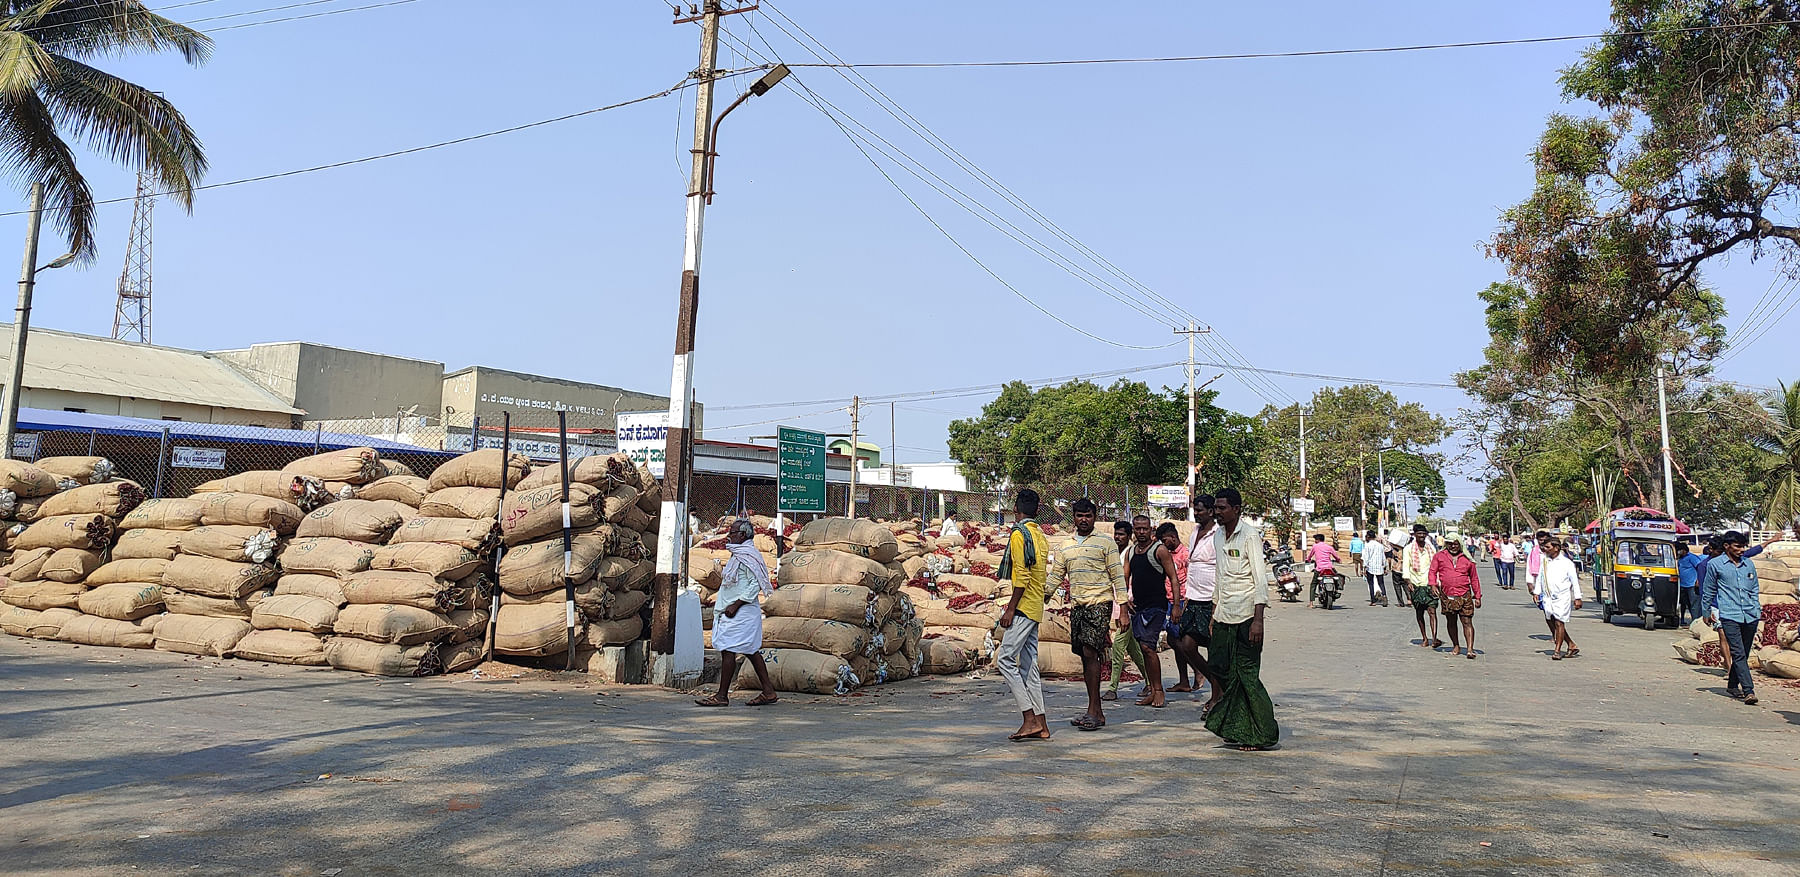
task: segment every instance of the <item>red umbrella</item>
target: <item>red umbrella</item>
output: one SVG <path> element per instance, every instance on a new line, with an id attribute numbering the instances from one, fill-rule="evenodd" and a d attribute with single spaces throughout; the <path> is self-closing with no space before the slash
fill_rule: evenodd
<path id="1" fill-rule="evenodd" d="M 1662 511 L 1643 507 L 1630 507 L 1614 510 L 1611 515 L 1623 515 L 1629 519 L 1635 519 L 1665 521 L 1671 520 L 1670 516 Z M 1687 524 L 1675 518 L 1675 533 L 1680 534 L 1689 534 L 1693 531 Z M 1597 520 L 1587 526 L 1583 532 L 1598 532 L 1603 521 Z"/>

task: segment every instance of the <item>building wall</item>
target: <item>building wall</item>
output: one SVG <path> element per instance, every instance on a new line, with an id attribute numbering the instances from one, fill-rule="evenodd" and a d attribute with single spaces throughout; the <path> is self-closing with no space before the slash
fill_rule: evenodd
<path id="1" fill-rule="evenodd" d="M 301 342 L 254 345 L 246 350 L 222 351 L 216 354 L 248 377 L 291 404 L 306 411 L 305 420 L 328 420 L 390 416 L 400 411 L 433 417 L 441 416 L 444 364 Z"/>
<path id="2" fill-rule="evenodd" d="M 248 425 L 288 429 L 294 425 L 291 416 L 277 412 L 260 412 L 145 399 L 32 388 L 27 387 L 21 397 L 21 406 L 56 411 L 74 409 L 89 413 L 157 419 L 173 418 L 188 422 Z"/>
<path id="3" fill-rule="evenodd" d="M 528 428 L 554 426 L 556 410 L 567 410 L 570 428 L 615 429 L 618 412 L 667 410 L 668 398 L 617 388 L 479 367 L 471 368 L 444 377 L 441 403 L 446 410 L 446 422 L 465 427 L 477 413 L 487 423 L 510 411 L 515 425 Z M 695 426 L 697 434 L 703 421 L 703 407 L 696 405 Z"/>

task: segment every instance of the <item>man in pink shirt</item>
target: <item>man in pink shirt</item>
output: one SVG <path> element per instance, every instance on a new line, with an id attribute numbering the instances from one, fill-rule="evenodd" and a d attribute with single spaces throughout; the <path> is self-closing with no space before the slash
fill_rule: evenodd
<path id="1" fill-rule="evenodd" d="M 1449 534 L 1445 540 L 1445 548 L 1437 553 L 1431 561 L 1428 580 L 1434 595 L 1438 596 L 1454 655 L 1465 654 L 1468 659 L 1475 659 L 1473 614 L 1481 604 L 1481 593 L 1477 565 L 1464 553 L 1461 537 Z M 1458 636 L 1459 621 L 1466 649 Z"/>
<path id="2" fill-rule="evenodd" d="M 1314 566 L 1313 581 L 1315 585 L 1320 574 L 1334 574 L 1334 564 L 1342 559 L 1335 547 L 1326 542 L 1323 533 L 1313 534 L 1314 543 L 1307 550 L 1306 557 Z M 1316 591 L 1309 594 L 1309 600 L 1316 600 Z"/>

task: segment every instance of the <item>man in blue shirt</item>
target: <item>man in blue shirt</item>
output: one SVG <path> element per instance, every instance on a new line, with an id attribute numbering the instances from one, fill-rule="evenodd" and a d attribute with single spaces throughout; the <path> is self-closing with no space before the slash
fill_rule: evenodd
<path id="1" fill-rule="evenodd" d="M 1678 541 L 1675 545 L 1679 575 L 1680 593 L 1679 608 L 1683 625 L 1703 615 L 1699 606 L 1698 591 L 1701 577 L 1709 560 L 1720 552 L 1716 543 L 1709 541 L 1702 553 L 1692 553 L 1687 543 Z"/>
<path id="2" fill-rule="evenodd" d="M 1759 585 L 1755 566 L 1746 555 L 1746 537 L 1741 532 L 1729 531 L 1721 538 L 1723 554 L 1709 560 L 1701 586 L 1701 604 L 1714 626 L 1719 630 L 1730 652 L 1730 663 L 1727 676 L 1727 693 L 1753 706 L 1757 701 L 1748 661 L 1748 651 L 1755 647 L 1760 614 Z"/>

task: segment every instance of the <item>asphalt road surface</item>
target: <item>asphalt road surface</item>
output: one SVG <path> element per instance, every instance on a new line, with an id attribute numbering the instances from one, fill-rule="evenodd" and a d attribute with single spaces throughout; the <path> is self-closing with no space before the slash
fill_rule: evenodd
<path id="1" fill-rule="evenodd" d="M 1051 685 L 1052 742 L 1008 744 L 1019 719 L 998 678 L 928 677 L 841 699 L 788 695 L 776 707 L 699 710 L 678 692 L 509 675 L 407 680 L 0 637 L 0 862 L 5 874 L 359 875 L 564 874 L 1020 875 L 1365 874 L 1792 874 L 1800 872 L 1799 696 L 1765 679 L 1756 708 L 1723 697 L 1720 673 L 1674 662 L 1670 642 L 1685 633 L 1602 624 L 1590 607 L 1573 625 L 1583 657 L 1551 662 L 1542 621 L 1522 592 L 1488 592 L 1474 662 L 1420 648 L 1410 609 L 1369 607 L 1354 587 L 1341 609 L 1273 606 L 1265 671 L 1283 729 L 1280 751 L 1247 754 L 1226 750 L 1198 724 L 1198 700 L 1173 700 L 1164 711 L 1115 704 L 1106 730 L 1079 734 L 1063 721 L 1081 709 L 1077 683 Z"/>

